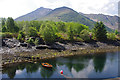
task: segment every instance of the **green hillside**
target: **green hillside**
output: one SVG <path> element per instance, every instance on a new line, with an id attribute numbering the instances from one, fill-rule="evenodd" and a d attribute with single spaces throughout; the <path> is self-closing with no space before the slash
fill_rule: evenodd
<path id="1" fill-rule="evenodd" d="M 47 20 L 58 21 L 71 22 L 78 22 L 85 25 L 89 26 L 91 29 L 93 27 L 95 22 L 86 17 L 82 15 L 70 8 L 66 7 L 59 7 L 61 8 L 57 8 L 52 11 L 46 15 L 46 16 L 41 19 L 37 19 L 40 20 Z"/>

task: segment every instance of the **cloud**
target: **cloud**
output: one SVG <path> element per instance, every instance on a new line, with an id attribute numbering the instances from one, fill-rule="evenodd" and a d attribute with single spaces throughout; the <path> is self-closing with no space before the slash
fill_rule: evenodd
<path id="1" fill-rule="evenodd" d="M 22 70 L 18 70 L 17 69 L 16 74 L 22 74 Z"/>
<path id="2" fill-rule="evenodd" d="M 77 10 L 78 12 L 82 12 L 88 14 L 93 13 L 97 14 L 101 13 L 106 14 L 114 15 L 118 13 L 117 11 L 118 9 L 118 1 L 120 0 L 81 0 L 77 1 L 73 0 L 70 0 L 72 4 L 73 9 Z"/>
<path id="3" fill-rule="evenodd" d="M 30 13 L 32 9 L 33 10 L 37 8 L 33 6 L 35 5 L 31 2 L 28 1 L 30 0 L 3 0 L 5 1 L 0 1 L 0 17 L 11 17 L 15 18 L 22 15 L 28 13 L 29 11 Z M 29 3 L 28 4 L 28 2 L 29 2 Z"/>
<path id="4" fill-rule="evenodd" d="M 11 17 L 16 18 L 20 16 L 28 13 L 35 10 L 36 9 L 40 7 L 42 7 L 54 9 L 59 7 L 66 6 L 71 8 L 77 11 L 78 12 L 89 13 L 87 14 L 91 13 L 95 13 L 99 14 L 97 13 L 109 14 L 114 15 L 118 13 L 118 1 L 120 0 L 0 0 L 0 17 Z"/>

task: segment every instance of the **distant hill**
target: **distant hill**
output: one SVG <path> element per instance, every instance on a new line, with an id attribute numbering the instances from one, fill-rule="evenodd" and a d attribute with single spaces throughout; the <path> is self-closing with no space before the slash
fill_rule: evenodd
<path id="1" fill-rule="evenodd" d="M 112 16 L 101 14 L 82 14 L 85 16 L 93 20 L 94 21 L 101 21 L 108 27 L 112 29 L 118 29 L 118 19 L 120 19 L 120 17 L 116 16 Z"/>
<path id="2" fill-rule="evenodd" d="M 36 10 L 29 13 L 25 15 L 19 17 L 14 20 L 19 21 L 24 21 L 22 20 L 27 21 L 35 20 L 39 18 L 39 20 L 42 16 L 43 17 L 51 11 L 52 11 L 52 9 L 40 7 L 41 8 L 36 9 Z"/>

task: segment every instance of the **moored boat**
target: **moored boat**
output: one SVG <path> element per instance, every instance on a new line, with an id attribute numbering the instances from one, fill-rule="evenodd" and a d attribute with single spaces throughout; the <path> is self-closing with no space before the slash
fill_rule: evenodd
<path id="1" fill-rule="evenodd" d="M 51 68 L 53 67 L 51 64 L 47 63 L 42 63 L 43 68 L 44 67 Z"/>

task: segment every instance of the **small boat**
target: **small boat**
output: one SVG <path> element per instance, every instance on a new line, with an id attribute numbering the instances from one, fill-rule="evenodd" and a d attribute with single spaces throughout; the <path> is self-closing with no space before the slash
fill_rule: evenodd
<path id="1" fill-rule="evenodd" d="M 42 63 L 42 66 L 48 68 L 52 68 L 53 66 L 51 64 L 47 63 Z"/>

